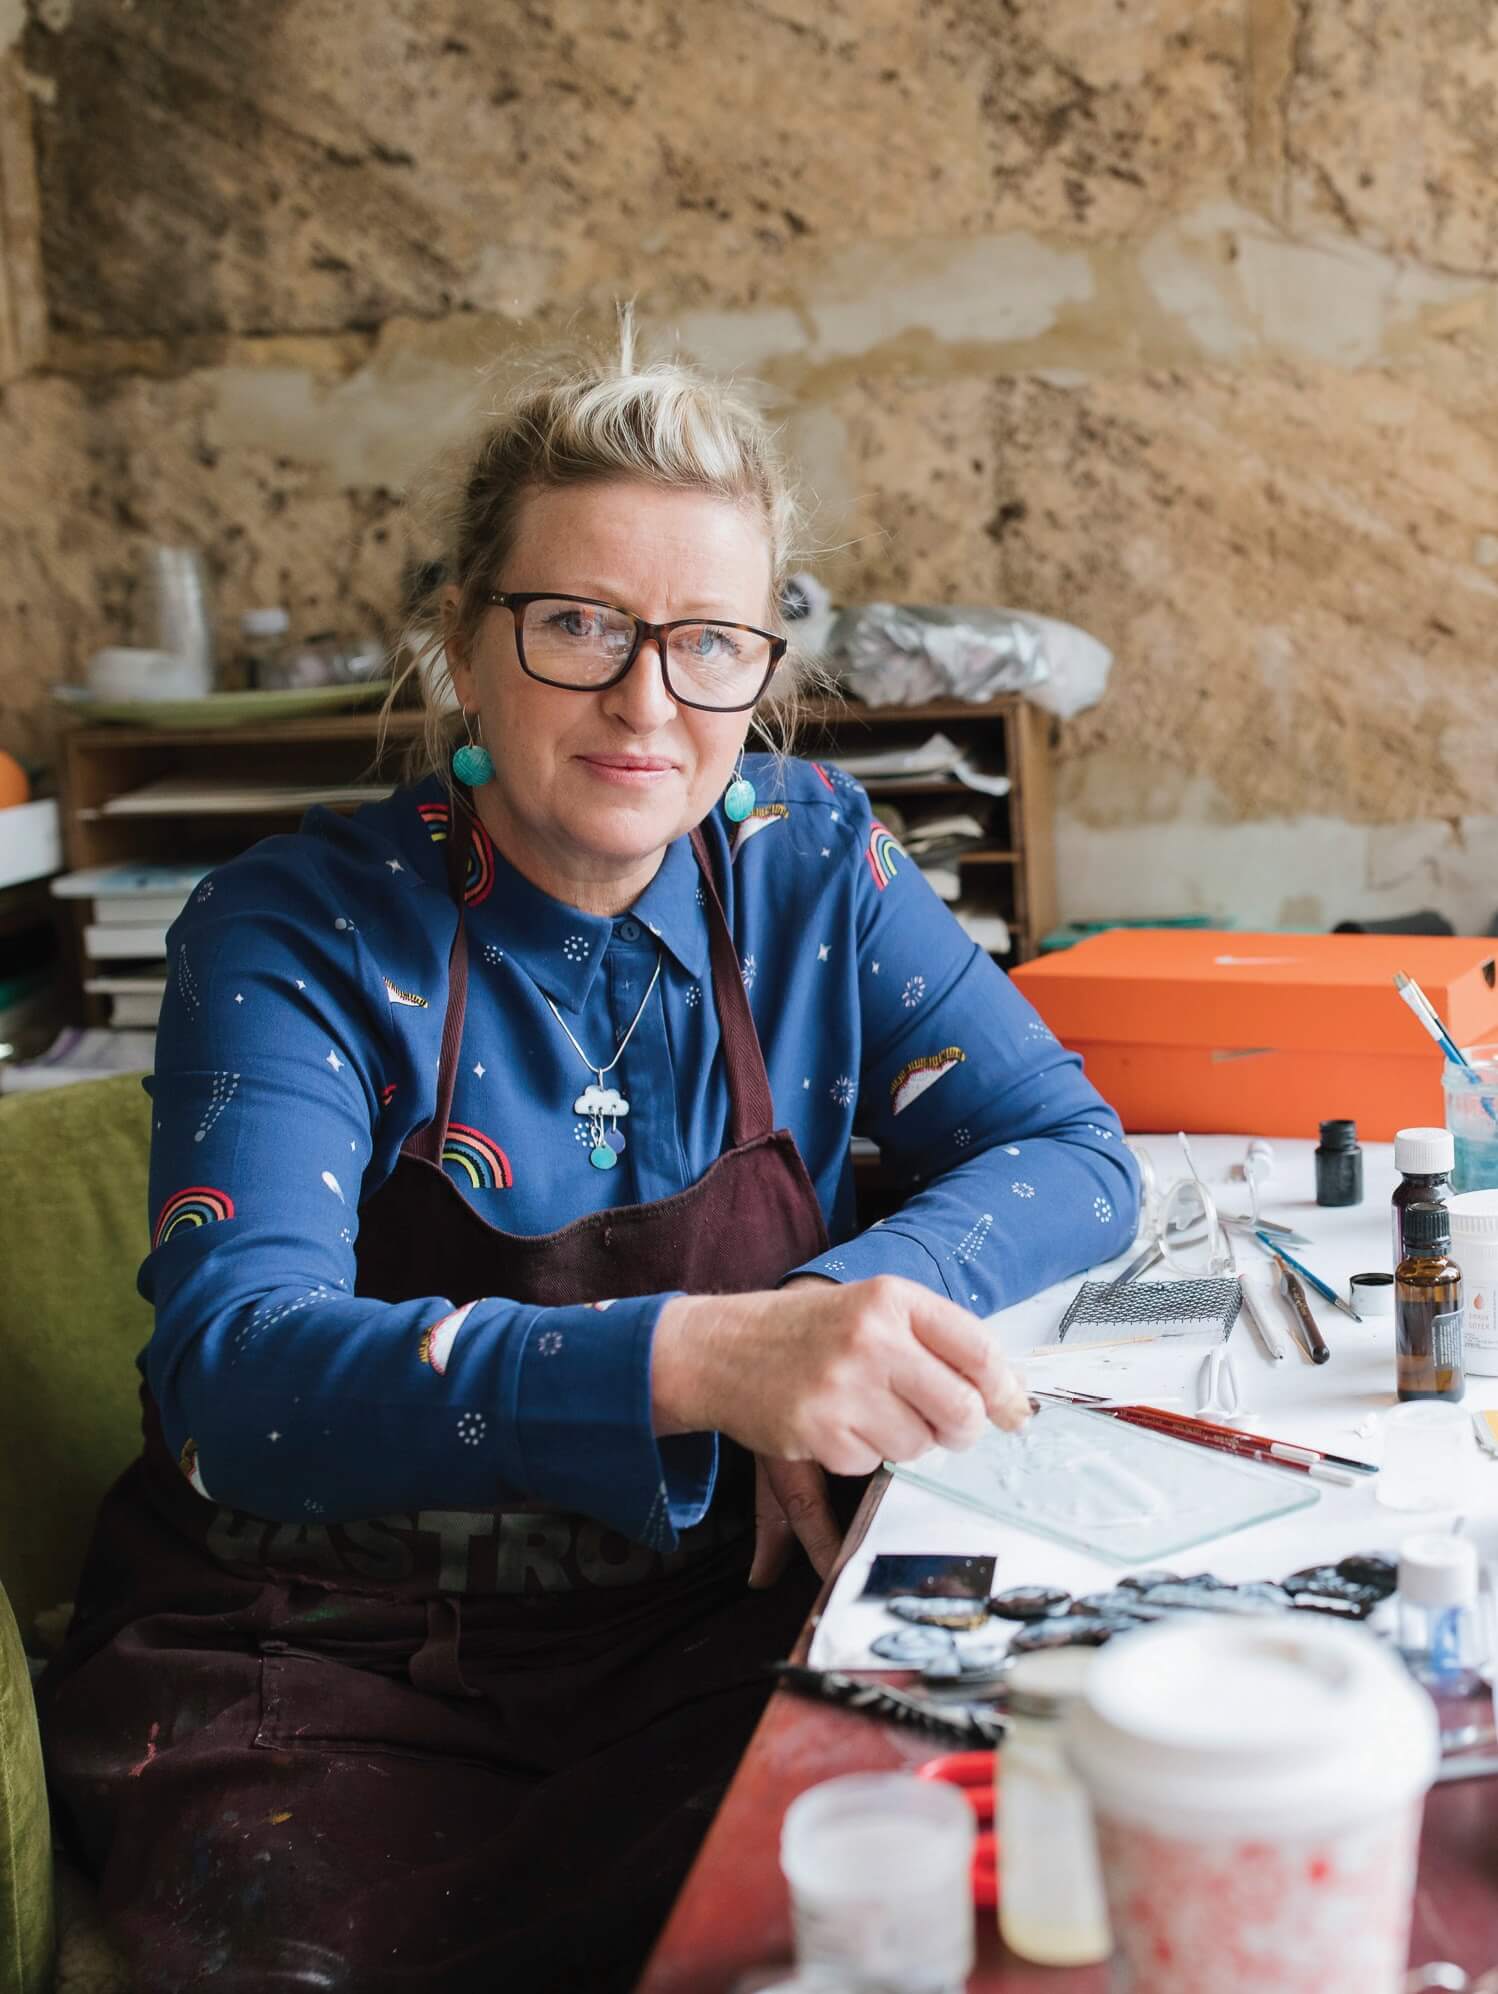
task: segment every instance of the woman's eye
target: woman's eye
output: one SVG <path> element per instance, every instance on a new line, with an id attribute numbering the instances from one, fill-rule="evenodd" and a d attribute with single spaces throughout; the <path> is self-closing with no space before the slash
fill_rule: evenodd
<path id="1" fill-rule="evenodd" d="M 587 639 L 597 634 L 598 620 L 595 615 L 580 609 L 572 609 L 557 613 L 548 619 L 549 626 L 568 636 L 579 639 Z"/>
<path id="2" fill-rule="evenodd" d="M 691 633 L 691 649 L 695 657 L 710 660 L 727 659 L 737 655 L 737 647 L 730 631 L 702 625 Z"/>

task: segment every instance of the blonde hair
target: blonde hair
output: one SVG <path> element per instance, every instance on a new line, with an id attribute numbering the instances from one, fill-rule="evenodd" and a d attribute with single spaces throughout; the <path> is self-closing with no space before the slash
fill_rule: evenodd
<path id="1" fill-rule="evenodd" d="M 619 311 L 617 341 L 611 352 L 566 355 L 535 365 L 489 417 L 476 446 L 467 446 L 437 493 L 434 509 L 445 545 L 424 599 L 414 604 L 399 667 L 382 713 L 382 735 L 403 688 L 414 681 L 425 714 L 422 734 L 409 755 L 407 775 L 448 774 L 451 752 L 463 735 L 461 716 L 443 705 L 451 680 L 448 645 L 464 653 L 473 643 L 497 576 L 512 548 L 526 497 L 543 490 L 620 480 L 701 493 L 752 509 L 763 522 L 771 561 L 771 620 L 780 629 L 780 592 L 804 531 L 803 513 L 767 422 L 744 391 L 677 358 L 640 358 L 632 310 Z M 806 689 L 827 683 L 814 661 L 791 648 L 752 718 L 750 727 L 778 755 L 788 754 Z M 444 588 L 456 589 L 456 609 L 443 615 L 440 599 Z"/>

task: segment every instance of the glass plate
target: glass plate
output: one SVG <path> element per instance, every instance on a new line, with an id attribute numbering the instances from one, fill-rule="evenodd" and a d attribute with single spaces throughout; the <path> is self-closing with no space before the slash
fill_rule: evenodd
<path id="1" fill-rule="evenodd" d="M 372 704 L 382 700 L 390 688 L 388 679 L 353 684 L 273 690 L 222 691 L 193 698 L 117 699 L 95 696 L 86 687 L 53 687 L 54 697 L 88 719 L 120 723 L 161 730 L 218 730 L 263 722 L 311 716 L 321 712 Z"/>
<path id="2" fill-rule="evenodd" d="M 990 1427 L 975 1448 L 959 1454 L 936 1449 L 914 1465 L 891 1465 L 894 1475 L 994 1517 L 1122 1564 L 1145 1564 L 1206 1541 L 1316 1503 L 1320 1492 L 1309 1476 L 1260 1465 L 1076 1407 L 1045 1404 L 1018 1435 Z"/>

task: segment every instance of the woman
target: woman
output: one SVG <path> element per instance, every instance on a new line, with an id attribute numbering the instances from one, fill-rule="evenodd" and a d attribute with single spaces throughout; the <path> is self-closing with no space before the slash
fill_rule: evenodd
<path id="1" fill-rule="evenodd" d="M 1023 1420 L 1026 1402 L 978 1317 L 1119 1249 L 1132 1234 L 1137 1192 L 1116 1119 L 1006 978 L 970 943 L 876 822 L 858 785 L 813 765 L 742 756 L 747 726 L 784 667 L 776 606 L 795 515 L 764 428 L 739 399 L 676 365 L 635 366 L 627 337 L 618 363 L 531 385 L 483 436 L 460 494 L 443 604 L 445 656 L 468 740 L 413 787 L 344 821 L 322 811 L 214 874 L 174 929 L 156 1075 L 144 1456 L 106 1500 L 71 1639 L 43 1698 L 54 1788 L 143 1990 L 175 1990 L 210 1972 L 221 1989 L 629 1985 L 762 1706 L 764 1662 L 787 1651 L 839 1538 L 822 1471 L 846 1476 Z M 887 1223 L 856 1233 L 847 1150 L 855 1119 L 902 1171 L 911 1195 Z M 796 1532 L 811 1555 L 774 1587 Z"/>

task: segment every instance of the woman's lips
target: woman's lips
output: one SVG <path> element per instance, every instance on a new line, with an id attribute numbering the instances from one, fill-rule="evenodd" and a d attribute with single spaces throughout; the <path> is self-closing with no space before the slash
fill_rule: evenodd
<path id="1" fill-rule="evenodd" d="M 589 772 L 605 782 L 639 786 L 658 781 L 674 772 L 676 764 L 663 758 L 602 755 L 582 755 L 577 758 Z"/>

